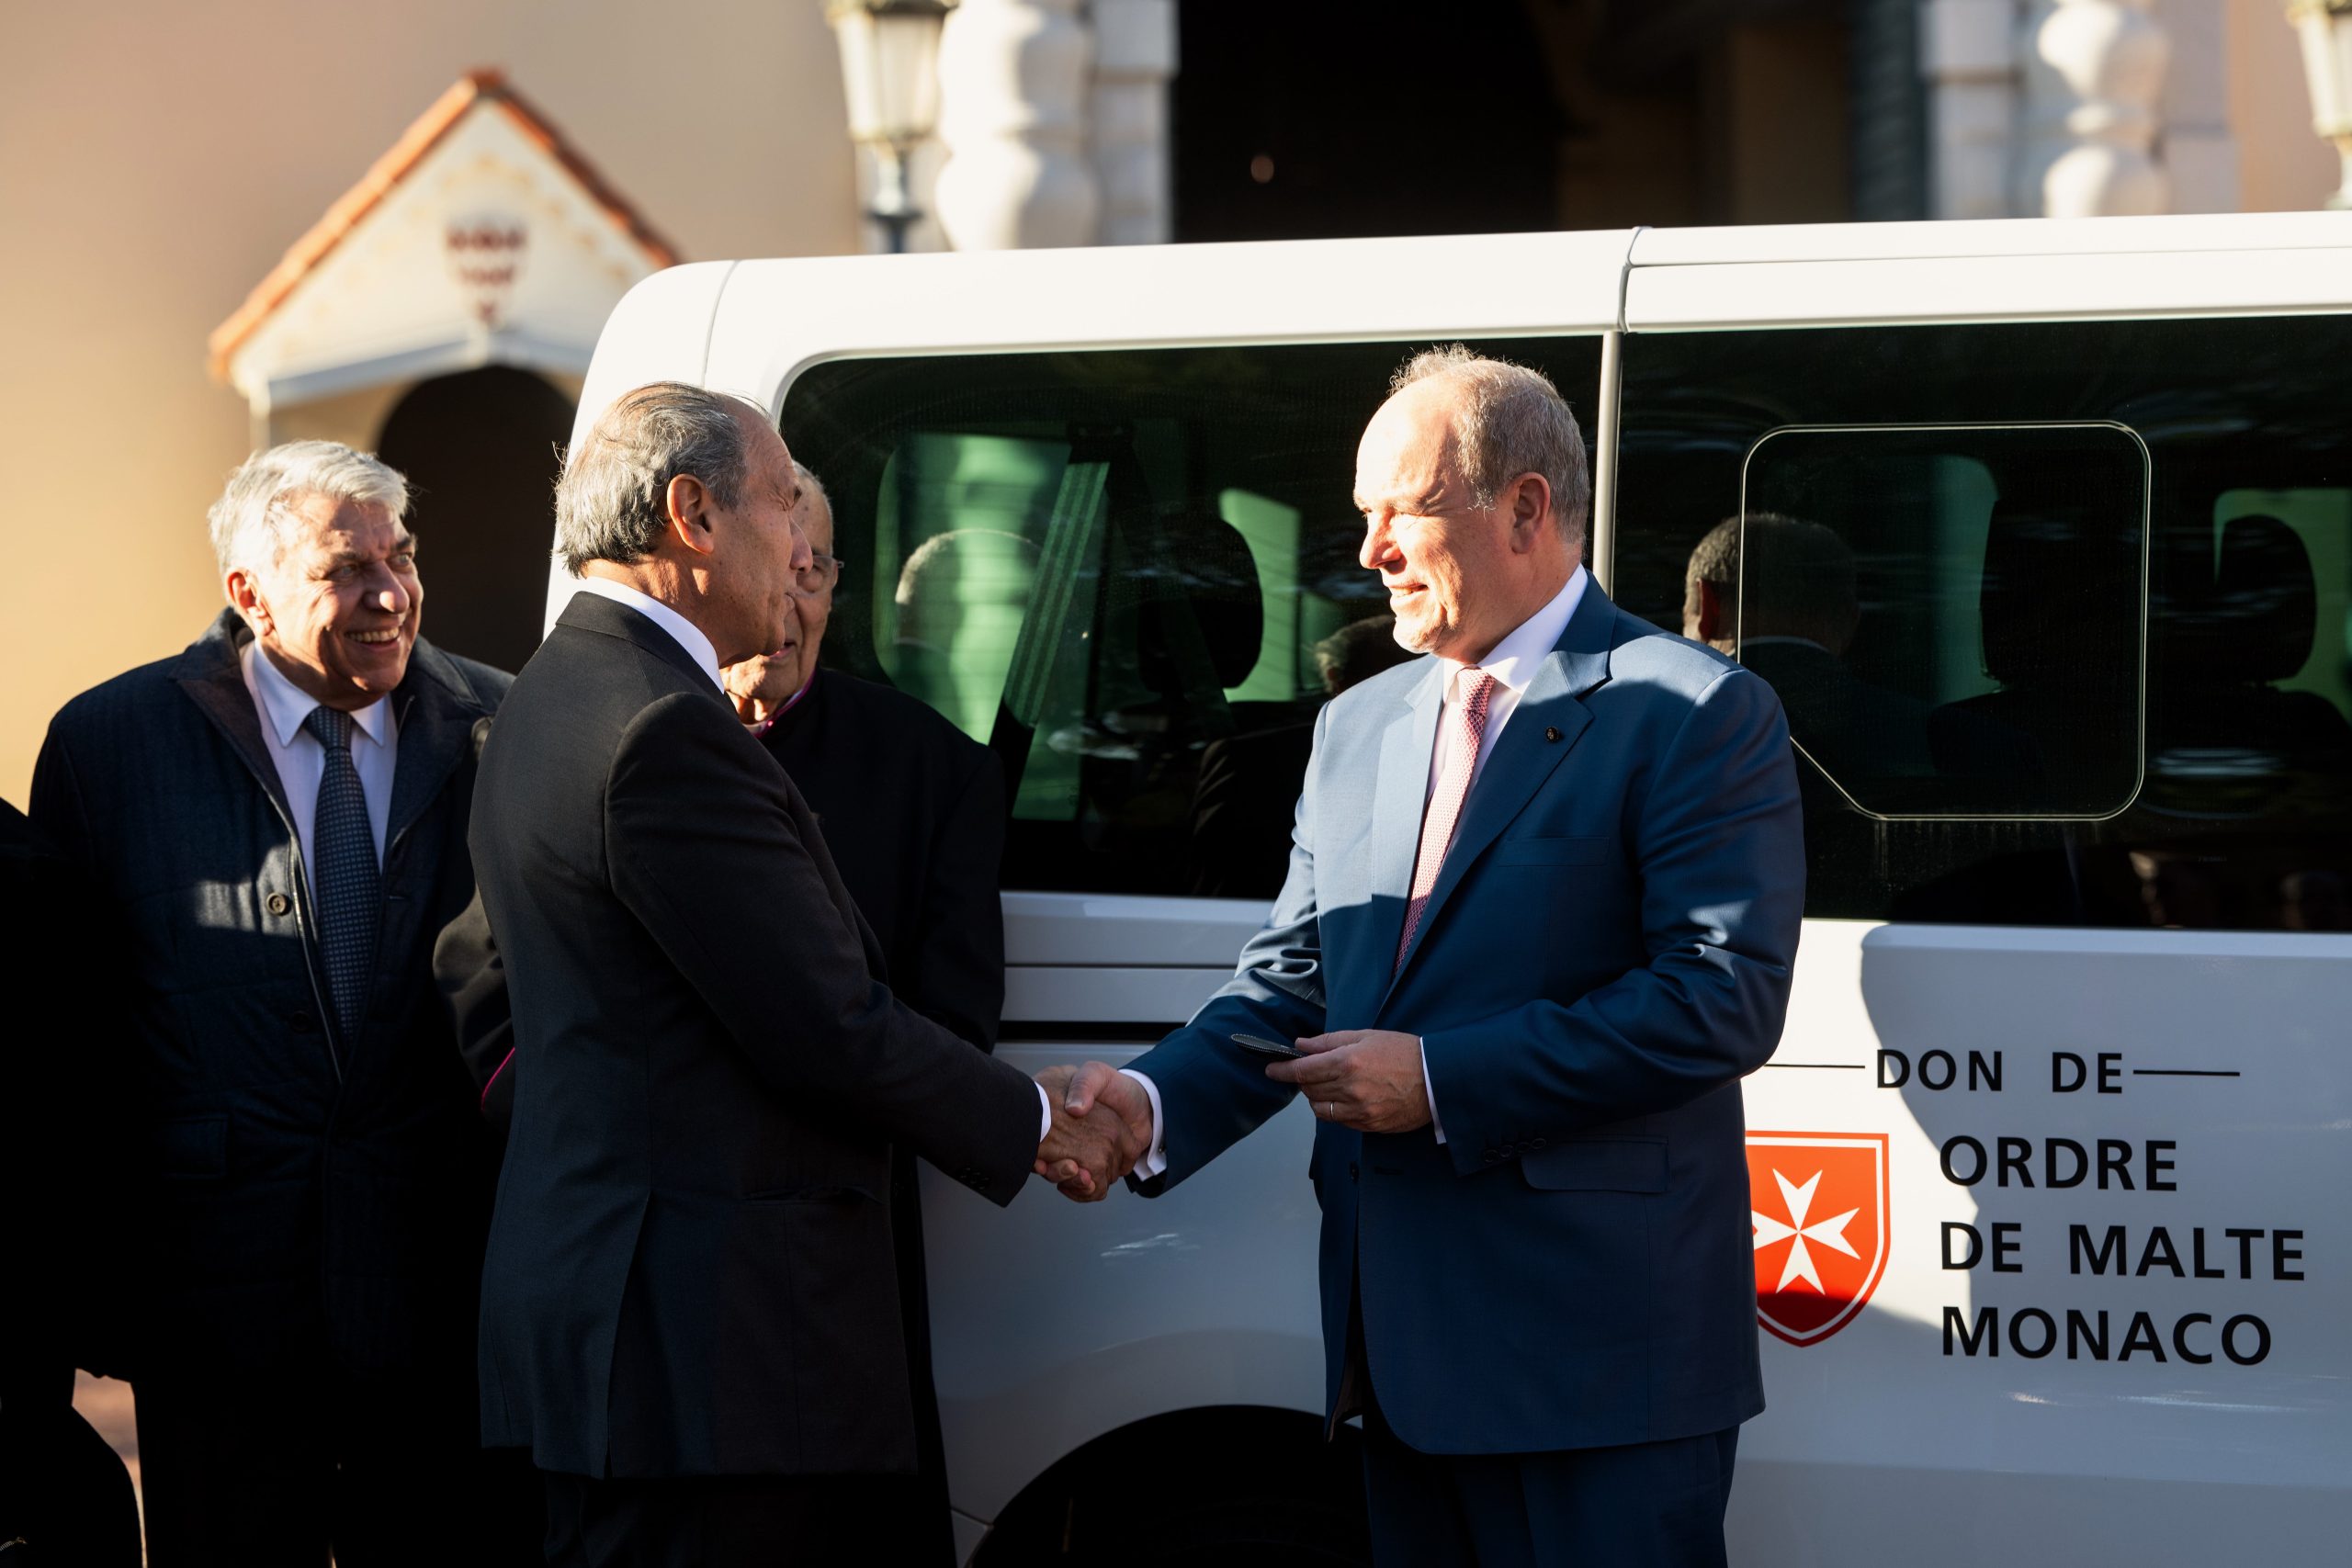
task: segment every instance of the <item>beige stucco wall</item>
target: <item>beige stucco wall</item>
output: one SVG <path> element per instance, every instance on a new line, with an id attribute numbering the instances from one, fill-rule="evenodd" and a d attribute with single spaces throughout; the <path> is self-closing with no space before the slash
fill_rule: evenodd
<path id="1" fill-rule="evenodd" d="M 860 242 L 836 56 L 819 0 L 144 0 L 126 5 L 0 6 L 0 795 L 22 804 L 47 716 L 76 690 L 185 646 L 220 605 L 201 513 L 248 442 L 244 404 L 205 373 L 205 339 L 282 253 L 465 69 L 495 64 L 692 258 L 840 253 Z"/>
<path id="2" fill-rule="evenodd" d="M 2245 210 L 2305 210 L 2318 208 L 2337 186 L 2342 169 L 2335 149 L 2313 134 L 2310 96 L 2295 32 L 2286 21 L 2282 0 L 2225 0 L 2229 9 L 2227 36 L 2230 117 L 2238 145 L 2241 208 Z"/>

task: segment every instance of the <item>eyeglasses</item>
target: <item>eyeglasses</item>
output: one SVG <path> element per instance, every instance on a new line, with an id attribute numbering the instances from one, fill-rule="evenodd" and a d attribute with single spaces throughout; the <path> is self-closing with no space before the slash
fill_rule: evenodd
<path id="1" fill-rule="evenodd" d="M 797 591 L 804 595 L 812 596 L 827 592 L 837 582 L 844 564 L 841 558 L 824 554 L 812 554 L 810 565 L 799 570 L 796 576 Z"/>

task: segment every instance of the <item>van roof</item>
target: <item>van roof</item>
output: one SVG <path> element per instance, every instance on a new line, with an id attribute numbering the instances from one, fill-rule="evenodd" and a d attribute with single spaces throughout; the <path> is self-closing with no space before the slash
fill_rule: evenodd
<path id="1" fill-rule="evenodd" d="M 2290 213 L 1614 231 L 759 260 L 673 267 L 639 284 L 608 320 L 581 402 L 581 432 L 621 389 L 673 378 L 748 394 L 779 411 L 786 389 L 804 367 L 831 358 L 1323 341 L 1410 341 L 1592 333 L 2352 310 L 2352 212 Z"/>

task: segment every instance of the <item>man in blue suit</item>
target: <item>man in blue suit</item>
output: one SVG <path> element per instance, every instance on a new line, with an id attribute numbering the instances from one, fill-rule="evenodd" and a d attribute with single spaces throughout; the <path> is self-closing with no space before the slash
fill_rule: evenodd
<path id="1" fill-rule="evenodd" d="M 1738 1425 L 1762 1409 L 1740 1078 L 1771 1055 L 1782 1026 L 1804 896 L 1798 782 L 1781 707 L 1767 683 L 1722 656 L 1616 609 L 1580 566 L 1589 493 L 1583 447 L 1568 408 L 1543 376 L 1453 348 L 1425 352 L 1404 367 L 1360 444 L 1356 500 L 1367 521 L 1361 562 L 1382 575 L 1404 647 L 1427 654 L 1336 697 L 1318 719 L 1284 889 L 1231 980 L 1192 1021 L 1120 1073 L 1091 1064 L 1067 1085 L 1072 1106 L 1113 1103 L 1147 1150 L 1129 1180 L 1146 1195 L 1167 1191 L 1303 1092 L 1320 1122 L 1310 1172 L 1324 1213 L 1320 1258 L 1330 1419 L 1363 1416 L 1372 1530 L 1382 1564 L 1718 1564 Z M 1302 1058 L 1271 1063 L 1235 1043 L 1238 1032 L 1298 1042 Z"/>

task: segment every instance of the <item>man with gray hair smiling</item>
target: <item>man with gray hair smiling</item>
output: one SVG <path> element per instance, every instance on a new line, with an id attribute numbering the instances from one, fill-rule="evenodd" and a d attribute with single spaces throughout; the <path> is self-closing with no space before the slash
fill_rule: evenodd
<path id="1" fill-rule="evenodd" d="M 514 1039 L 513 1111 L 484 1276 L 481 1378 L 485 1439 L 530 1449 L 547 1488 L 548 1562 L 565 1568 L 674 1568 L 863 1561 L 877 1510 L 899 1506 L 917 1454 L 888 1201 L 892 1145 L 903 1145 L 995 1203 L 1010 1202 L 1035 1166 L 1081 1193 L 1133 1161 L 1118 1116 L 1056 1111 L 1040 1087 L 912 1010 L 879 982 L 884 964 L 797 788 L 738 717 L 720 669 L 785 646 L 813 553 L 794 518 L 800 488 L 787 447 L 762 409 L 686 385 L 662 382 L 621 395 L 572 453 L 558 493 L 558 554 L 582 585 L 515 684 L 486 748 L 473 839 L 484 910 L 505 971 Z"/>
<path id="2" fill-rule="evenodd" d="M 429 966 L 434 937 L 473 892 L 466 838 L 478 733 L 508 688 L 506 674 L 438 650 L 419 635 L 423 594 L 403 477 L 370 456 L 313 440 L 256 452 L 232 475 L 209 519 L 228 610 L 185 652 L 113 679 L 69 702 L 52 722 L 36 769 L 31 813 L 92 892 L 105 928 L 83 938 L 112 959 L 128 1020 L 123 1039 L 58 1039 L 53 1048 L 120 1054 L 119 1105 L 86 1110 L 136 1121 L 138 1212 L 120 1216 L 134 1283 L 130 1329 L 101 1369 L 134 1382 L 150 1561 L 247 1567 L 482 1561 L 511 1543 L 484 1515 L 481 1452 L 469 1425 L 478 1264 L 493 1170 Z"/>

